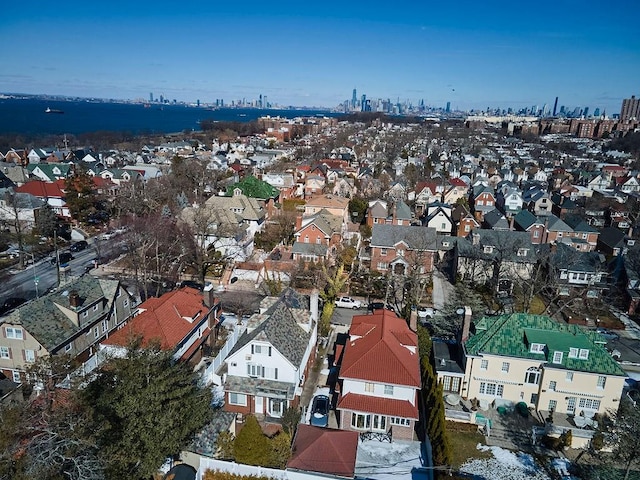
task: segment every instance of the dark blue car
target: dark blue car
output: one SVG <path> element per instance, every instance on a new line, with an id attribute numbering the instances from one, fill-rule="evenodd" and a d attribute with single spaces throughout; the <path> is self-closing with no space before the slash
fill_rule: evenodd
<path id="1" fill-rule="evenodd" d="M 330 400 L 328 396 L 324 395 L 317 395 L 313 400 L 312 405 L 310 422 L 312 426 L 324 427 L 328 427 L 328 419 L 330 407 Z"/>

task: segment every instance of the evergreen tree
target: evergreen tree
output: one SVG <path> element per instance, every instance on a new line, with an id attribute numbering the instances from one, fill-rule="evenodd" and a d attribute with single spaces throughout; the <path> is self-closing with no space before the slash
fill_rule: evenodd
<path id="1" fill-rule="evenodd" d="M 435 465 L 450 465 L 451 459 L 451 447 L 446 430 L 445 417 L 443 398 L 443 384 L 437 381 L 437 377 L 428 358 L 424 358 L 422 362 L 423 372 L 423 393 L 425 400 L 425 412 L 426 432 L 431 442 L 433 457 L 433 461 Z"/>
<path id="2" fill-rule="evenodd" d="M 291 455 L 291 436 L 285 432 L 281 432 L 273 438 L 269 440 L 270 448 L 270 457 L 268 465 L 272 468 L 280 469 L 284 469 Z"/>
<path id="3" fill-rule="evenodd" d="M 222 431 L 218 436 L 216 440 L 216 457 L 222 460 L 232 461 L 235 460 L 234 453 L 234 447 L 235 437 L 231 433 L 227 431 Z"/>
<path id="4" fill-rule="evenodd" d="M 234 445 L 234 455 L 237 462 L 249 465 L 267 465 L 271 459 L 271 450 L 268 438 L 264 435 L 260 426 L 255 416 L 251 415 L 247 417 L 245 423 L 236 438 Z"/>
<path id="5" fill-rule="evenodd" d="M 128 348 L 126 357 L 112 359 L 102 367 L 97 377 L 81 393 L 83 401 L 91 414 L 94 430 L 100 446 L 100 454 L 107 465 L 107 476 L 111 478 L 149 478 L 168 456 L 180 452 L 194 435 L 211 419 L 211 391 L 199 388 L 197 374 L 186 364 L 173 362 L 171 352 L 162 351 L 157 345 L 142 349 L 135 343 Z"/>

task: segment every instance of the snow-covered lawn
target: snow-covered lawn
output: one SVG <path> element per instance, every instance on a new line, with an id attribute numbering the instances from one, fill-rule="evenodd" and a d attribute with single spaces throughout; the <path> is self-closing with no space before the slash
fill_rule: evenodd
<path id="1" fill-rule="evenodd" d="M 493 458 L 485 459 L 474 459 L 465 463 L 460 467 L 460 471 L 481 476 L 487 479 L 498 478 L 502 480 L 550 480 L 550 478 L 540 465 L 539 466 L 531 455 L 520 452 L 515 453 L 508 450 L 497 447 L 478 445 L 478 450 L 489 451 L 493 454 Z"/>
<path id="2" fill-rule="evenodd" d="M 395 441 L 390 443 L 373 440 L 368 440 L 360 443 L 358 447 L 355 472 L 357 477 L 363 477 L 372 478 L 378 480 L 396 480 L 400 478 L 411 478 L 412 469 L 422 467 L 421 446 L 420 442 L 411 442 Z"/>

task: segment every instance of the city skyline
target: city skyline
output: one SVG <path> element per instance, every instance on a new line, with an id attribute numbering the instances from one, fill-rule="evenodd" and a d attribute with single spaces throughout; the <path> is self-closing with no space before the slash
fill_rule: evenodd
<path id="1" fill-rule="evenodd" d="M 244 98 L 254 100 L 263 94 L 271 104 L 331 107 L 351 101 L 353 89 L 370 97 L 443 108 L 475 110 L 553 106 L 556 96 L 562 106 L 619 113 L 623 99 L 640 93 L 637 80 L 640 76 L 640 42 L 635 21 L 640 5 L 626 0 L 606 8 L 575 8 L 569 0 L 554 1 L 551 8 L 515 12 L 507 2 L 493 2 L 489 5 L 463 0 L 451 4 L 425 5 L 350 2 L 342 5 L 332 1 L 307 7 L 291 2 L 268 4 L 244 1 L 241 12 L 232 5 L 214 5 L 203 2 L 183 2 L 179 11 L 162 2 L 110 2 L 100 5 L 70 1 L 45 6 L 33 1 L 7 5 L 0 26 L 0 42 L 5 46 L 0 53 L 4 71 L 0 75 L 0 91 L 7 92 L 121 99 L 148 98 L 149 93 L 184 102 L 214 103 L 221 98 L 227 104 Z"/>

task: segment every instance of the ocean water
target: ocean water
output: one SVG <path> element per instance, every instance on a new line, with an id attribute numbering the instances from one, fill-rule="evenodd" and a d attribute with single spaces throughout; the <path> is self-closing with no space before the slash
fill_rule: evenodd
<path id="1" fill-rule="evenodd" d="M 0 98 L 0 133 L 10 133 L 36 135 L 53 134 L 77 134 L 98 131 L 110 131 L 138 133 L 172 133 L 187 130 L 200 130 L 199 124 L 201 120 L 233 121 L 246 122 L 267 115 L 291 118 L 301 116 L 314 116 L 321 115 L 334 116 L 338 114 L 317 110 L 299 110 L 245 109 L 225 108 L 216 110 L 182 105 L 170 105 L 150 104 L 148 108 L 141 104 L 114 103 L 82 101 L 53 101 L 31 98 L 24 99 Z M 46 108 L 63 111 L 63 114 L 45 113 Z"/>

